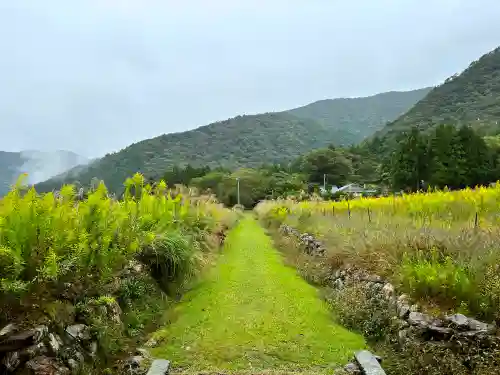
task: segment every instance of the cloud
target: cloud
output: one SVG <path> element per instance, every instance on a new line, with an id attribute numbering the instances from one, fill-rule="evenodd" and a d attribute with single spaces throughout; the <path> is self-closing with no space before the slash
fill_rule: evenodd
<path id="1" fill-rule="evenodd" d="M 316 100 L 341 96 L 362 96 L 390 90 L 415 88 L 440 83 L 447 77 L 465 68 L 470 62 L 497 45 L 500 35 L 500 2 L 485 0 L 479 4 L 463 0 L 424 1 L 360 0 L 351 2 L 326 0 L 221 1 L 110 0 L 40 1 L 17 0 L 0 3 L 0 142 L 0 150 L 40 149 L 45 150 L 68 149 L 92 158 L 123 147 L 133 142 L 164 133 L 184 130 L 239 114 L 286 109 Z"/>

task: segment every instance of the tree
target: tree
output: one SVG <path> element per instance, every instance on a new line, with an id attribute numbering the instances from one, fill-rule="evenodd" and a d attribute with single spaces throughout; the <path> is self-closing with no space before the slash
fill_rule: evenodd
<path id="1" fill-rule="evenodd" d="M 352 163 L 343 153 L 329 148 L 315 150 L 306 155 L 301 159 L 300 166 L 300 170 L 306 174 L 310 182 L 323 184 L 324 175 L 328 175 L 328 181 L 337 185 L 342 185 L 348 182 L 349 178 L 352 173 Z"/>
<path id="2" fill-rule="evenodd" d="M 428 160 L 427 153 L 427 143 L 426 138 L 422 135 L 417 127 L 413 127 L 408 134 L 404 134 L 398 142 L 398 146 L 392 157 L 388 168 L 390 171 L 392 186 L 396 189 L 415 191 L 421 188 L 421 181 L 426 180 L 428 176 L 427 171 L 427 164 Z"/>
<path id="3" fill-rule="evenodd" d="M 473 129 L 467 126 L 463 126 L 459 130 L 457 135 L 463 152 L 463 157 L 464 159 L 462 165 L 463 170 L 462 175 L 463 179 L 462 186 L 467 186 L 484 185 L 488 183 L 492 180 L 493 162 L 493 151 L 487 145 L 484 139 L 477 134 Z"/>
<path id="4" fill-rule="evenodd" d="M 429 144 L 429 157 L 430 161 L 429 166 L 430 175 L 429 182 L 431 186 L 442 188 L 446 186 L 450 188 L 461 188 L 464 184 L 464 176 L 465 154 L 457 131 L 455 127 L 450 125 L 439 125 L 430 137 Z"/>

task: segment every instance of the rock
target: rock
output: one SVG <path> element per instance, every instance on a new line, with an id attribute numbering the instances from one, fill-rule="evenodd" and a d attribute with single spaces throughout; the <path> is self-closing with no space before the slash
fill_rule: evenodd
<path id="1" fill-rule="evenodd" d="M 432 325 L 432 318 L 429 316 L 422 313 L 416 312 L 410 312 L 409 316 L 408 317 L 408 322 L 412 325 L 417 326 L 423 328 L 427 328 L 431 323 Z"/>
<path id="2" fill-rule="evenodd" d="M 344 371 L 349 374 L 361 374 L 361 370 L 357 364 L 351 362 L 344 366 Z"/>
<path id="3" fill-rule="evenodd" d="M 334 274 L 334 278 L 337 279 L 341 277 L 342 276 L 341 274 L 341 270 L 339 269 L 337 270 L 336 270 Z"/>
<path id="4" fill-rule="evenodd" d="M 151 355 L 147 349 L 141 348 L 137 348 L 139 349 L 136 349 L 137 354 L 145 358 L 151 358 Z"/>
<path id="5" fill-rule="evenodd" d="M 71 371 L 67 368 L 58 363 L 55 359 L 43 356 L 39 356 L 31 360 L 26 363 L 26 367 L 32 371 L 36 375 L 69 375 Z"/>
<path id="6" fill-rule="evenodd" d="M 38 356 L 47 354 L 48 350 L 44 343 L 40 343 L 33 345 L 26 348 L 22 351 L 22 356 L 30 359 Z"/>
<path id="7" fill-rule="evenodd" d="M 446 327 L 442 327 L 436 324 L 432 324 L 427 327 L 427 330 L 431 333 L 434 338 L 443 339 L 448 337 L 452 335 L 454 331 L 450 328 Z"/>
<path id="8" fill-rule="evenodd" d="M 334 288 L 340 290 L 344 288 L 344 282 L 340 279 L 336 279 L 333 284 Z"/>
<path id="9" fill-rule="evenodd" d="M 48 336 L 48 347 L 53 354 L 57 356 L 57 355 L 63 344 L 62 340 L 61 339 L 58 335 L 51 333 Z"/>
<path id="10" fill-rule="evenodd" d="M 367 275 L 366 277 L 365 275 L 364 281 L 368 281 L 376 283 L 382 283 L 384 282 L 382 278 L 378 275 Z"/>
<path id="11" fill-rule="evenodd" d="M 402 319 L 407 319 L 410 313 L 410 306 L 406 303 L 398 300 L 397 303 L 397 310 L 398 316 Z"/>
<path id="12" fill-rule="evenodd" d="M 151 338 L 146 342 L 145 346 L 151 348 L 156 347 L 158 345 L 158 341 L 156 339 L 152 338 Z"/>
<path id="13" fill-rule="evenodd" d="M 7 325 L 0 330 L 0 341 L 7 337 L 11 335 L 15 332 L 17 328 L 16 325 L 11 323 Z"/>
<path id="14" fill-rule="evenodd" d="M 49 334 L 49 330 L 47 326 L 43 325 L 41 325 L 34 328 L 34 334 L 33 338 L 35 343 L 38 343 L 45 339 L 48 335 Z"/>
<path id="15" fill-rule="evenodd" d="M 83 324 L 74 324 L 76 325 L 67 326 L 66 331 L 69 335 L 71 337 L 74 339 L 78 339 L 83 341 L 90 340 L 90 334 L 89 330 L 87 326 Z"/>
<path id="16" fill-rule="evenodd" d="M 170 365 L 170 361 L 162 359 L 158 359 L 154 360 L 148 372 L 147 371 L 147 375 L 164 375 L 168 374 Z"/>
<path id="17" fill-rule="evenodd" d="M 484 332 L 490 334 L 490 333 L 494 333 L 496 329 L 494 325 L 485 323 L 471 318 L 468 318 L 468 326 L 470 330 Z"/>
<path id="18" fill-rule="evenodd" d="M 15 334 L 5 338 L 4 340 L 0 342 L 0 353 L 14 351 L 25 348 L 32 345 L 39 343 L 44 337 L 48 330 L 46 326 L 41 326 L 34 329 Z"/>
<path id="19" fill-rule="evenodd" d="M 368 375 L 386 375 L 385 371 L 382 368 L 379 362 L 375 356 L 370 352 L 366 350 L 362 350 L 355 353 L 355 358 L 362 371 L 363 374 Z"/>
<path id="20" fill-rule="evenodd" d="M 136 273 L 142 273 L 144 269 L 144 265 L 138 261 L 132 260 L 131 262 L 130 260 L 128 267 Z"/>
<path id="21" fill-rule="evenodd" d="M 395 289 L 393 285 L 389 283 L 387 283 L 383 286 L 382 291 L 386 299 L 390 299 L 395 293 Z"/>
<path id="22" fill-rule="evenodd" d="M 144 373 L 141 368 L 141 366 L 143 363 L 145 358 L 141 356 L 134 356 L 126 360 L 124 367 L 125 373 L 130 375 L 134 375 Z"/>
<path id="23" fill-rule="evenodd" d="M 461 314 L 455 314 L 447 316 L 446 315 L 445 320 L 449 323 L 459 329 L 467 329 L 469 326 L 469 320 L 465 315 Z"/>
<path id="24" fill-rule="evenodd" d="M 19 352 L 15 351 L 14 352 L 10 352 L 6 354 L 2 360 L 2 364 L 4 368 L 5 368 L 7 372 L 13 372 L 20 366 L 21 362 L 21 360 Z"/>

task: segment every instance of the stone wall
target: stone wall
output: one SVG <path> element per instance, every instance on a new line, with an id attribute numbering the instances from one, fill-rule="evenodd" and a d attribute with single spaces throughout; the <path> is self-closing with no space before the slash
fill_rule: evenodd
<path id="1" fill-rule="evenodd" d="M 412 303 L 410 297 L 406 294 L 400 294 L 392 284 L 378 275 L 371 274 L 362 269 L 354 267 L 342 267 L 328 273 L 326 282 L 331 288 L 340 292 L 350 286 L 359 286 L 364 288 L 377 298 L 384 300 L 393 317 L 397 329 L 397 337 L 392 338 L 402 347 L 422 342 L 429 342 L 449 348 L 460 355 L 469 356 L 473 353 L 484 351 L 493 351 L 497 352 L 500 348 L 500 338 L 498 329 L 495 325 L 486 323 L 458 313 L 438 317 L 422 312 L 418 304 Z M 306 232 L 302 234 L 297 230 L 287 225 L 280 226 L 280 232 L 286 235 L 295 237 L 300 243 L 304 251 L 311 256 L 322 258 L 326 255 L 326 250 L 322 243 Z"/>
<path id="2" fill-rule="evenodd" d="M 92 340 L 89 329 L 85 324 L 75 324 L 66 327 L 62 335 L 50 329 L 47 325 L 41 325 L 28 330 L 20 330 L 15 324 L 10 324 L 0 329 L 0 373 L 4 374 L 28 371 L 28 373 L 62 375 L 66 374 L 77 373 L 82 369 L 85 362 L 93 360 L 97 353 L 97 342 Z"/>

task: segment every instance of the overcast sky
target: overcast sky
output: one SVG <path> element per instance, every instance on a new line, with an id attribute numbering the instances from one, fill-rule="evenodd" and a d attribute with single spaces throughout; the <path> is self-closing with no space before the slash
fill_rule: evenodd
<path id="1" fill-rule="evenodd" d="M 43 150 L 68 149 L 89 157 L 99 156 L 137 141 L 165 133 L 185 130 L 237 115 L 287 109 L 320 99 L 351 96 L 364 96 L 390 90 L 404 90 L 439 84 L 447 77 L 466 68 L 469 63 L 500 44 L 500 2 L 495 0 L 219 0 L 0 0 L 0 150 L 38 149 Z"/>

